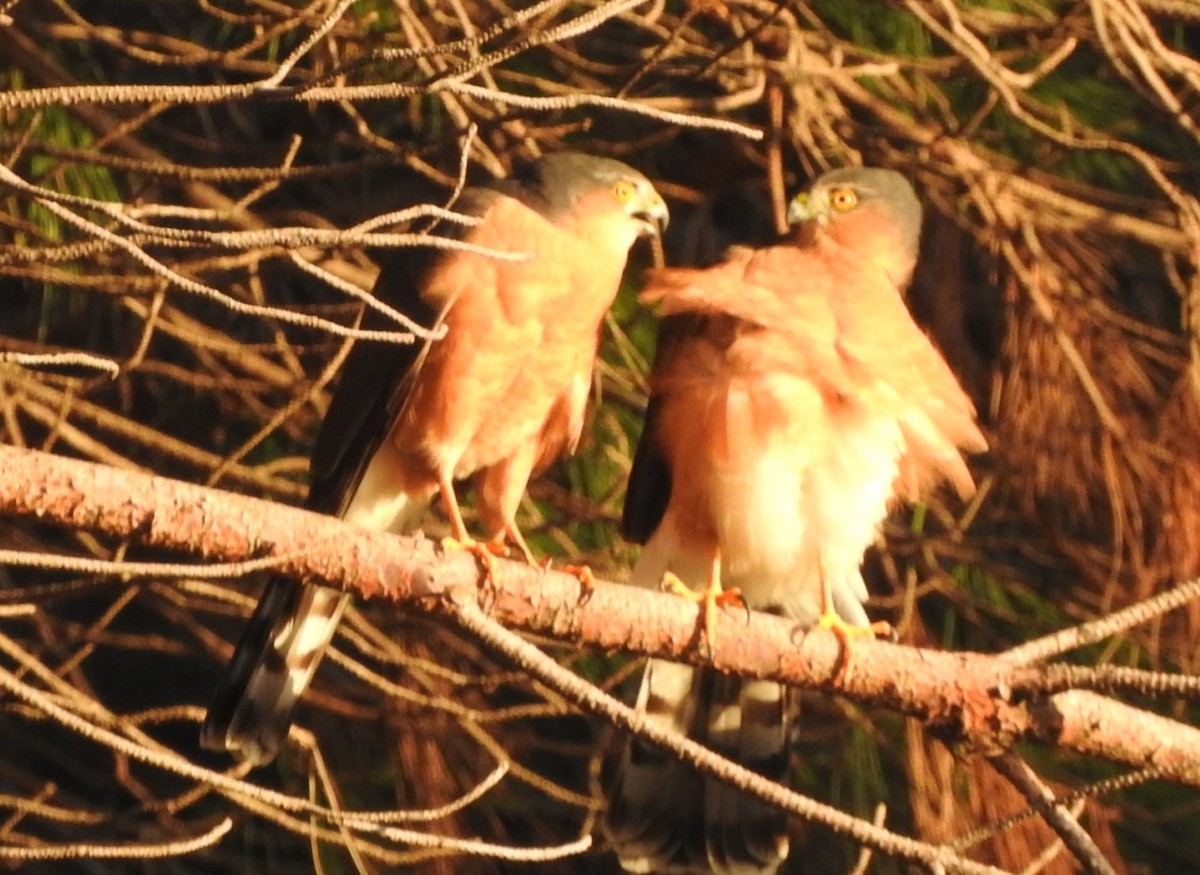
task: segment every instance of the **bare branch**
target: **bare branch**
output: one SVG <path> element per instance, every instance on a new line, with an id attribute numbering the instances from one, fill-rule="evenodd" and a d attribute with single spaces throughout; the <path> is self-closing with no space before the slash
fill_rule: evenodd
<path id="1" fill-rule="evenodd" d="M 25 848 L 10 846 L 0 846 L 0 859 L 31 861 L 82 859 L 154 859 L 177 856 L 208 848 L 220 841 L 233 827 L 233 819 L 226 818 L 204 833 L 193 838 L 162 843 L 107 845 L 77 843 L 61 846 L 44 846 Z"/>
<path id="2" fill-rule="evenodd" d="M 113 377 L 120 373 L 120 367 L 116 362 L 86 353 L 60 353 L 34 354 L 11 352 L 0 352 L 0 362 L 9 362 L 27 367 L 49 367 L 78 366 L 103 371 Z"/>
<path id="3" fill-rule="evenodd" d="M 278 573 L 451 616 L 485 596 L 477 587 L 479 571 L 469 554 L 440 554 L 434 543 L 419 537 L 395 537 L 359 531 L 335 519 L 179 482 L 8 447 L 0 447 L 0 509 L 18 517 L 32 517 L 228 562 L 261 558 L 263 552 L 279 557 Z M 875 642 L 858 643 L 850 672 L 837 684 L 840 648 L 834 635 L 821 631 L 801 634 L 787 621 L 767 615 L 725 611 L 717 620 L 717 641 L 710 663 L 724 671 L 833 692 L 921 718 L 948 736 L 967 739 L 984 748 L 1026 738 L 1142 768 L 1153 765 L 1167 770 L 1183 783 L 1200 787 L 1200 730 L 1090 693 L 1074 690 L 1046 697 L 1011 698 L 1013 663 L 1007 659 L 975 653 L 948 653 Z M 692 662 L 706 661 L 697 645 L 699 608 L 666 594 L 601 583 L 583 599 L 579 581 L 571 575 L 537 570 L 515 562 L 500 562 L 489 613 L 505 625 L 579 645 L 627 651 Z"/>
<path id="4" fill-rule="evenodd" d="M 547 657 L 539 650 L 489 617 L 474 602 L 463 602 L 454 611 L 454 620 L 474 637 L 497 650 L 587 712 L 601 715 L 615 724 L 671 750 L 689 764 L 783 809 L 827 826 L 883 853 L 944 868 L 947 872 L 969 875 L 1000 875 L 1001 870 L 971 862 L 943 849 L 909 839 L 786 789 L 748 769 L 714 753 L 696 742 L 646 719 L 644 713 L 621 703 Z"/>
<path id="5" fill-rule="evenodd" d="M 1084 871 L 1096 875 L 1116 875 L 1115 871 L 1067 807 L 1058 801 L 1027 763 L 1011 752 L 1006 752 L 991 758 L 992 765 L 1022 792 L 1032 805 L 1050 824 L 1083 865 Z"/>

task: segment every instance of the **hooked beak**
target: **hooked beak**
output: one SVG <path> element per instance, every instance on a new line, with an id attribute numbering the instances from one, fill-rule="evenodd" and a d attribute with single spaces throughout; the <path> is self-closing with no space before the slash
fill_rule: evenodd
<path id="1" fill-rule="evenodd" d="M 666 205 L 661 196 L 655 191 L 651 190 L 638 206 L 630 212 L 631 217 L 638 221 L 639 227 L 639 236 L 646 237 L 660 237 L 667 227 L 669 222 L 669 213 Z"/>
<path id="2" fill-rule="evenodd" d="M 786 220 L 789 226 L 793 226 L 813 220 L 820 220 L 824 217 L 824 213 L 819 204 L 815 202 L 808 192 L 801 192 L 794 197 L 790 203 L 786 215 Z"/>

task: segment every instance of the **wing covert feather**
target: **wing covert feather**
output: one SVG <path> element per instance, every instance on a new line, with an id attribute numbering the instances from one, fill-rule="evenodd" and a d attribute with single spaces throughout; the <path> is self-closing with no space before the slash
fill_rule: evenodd
<path id="1" fill-rule="evenodd" d="M 672 471 L 657 436 L 660 401 L 652 388 L 642 433 L 636 449 L 628 482 L 620 529 L 623 536 L 632 543 L 645 544 L 660 524 L 669 503 L 672 489 Z M 684 347 L 704 330 L 706 317 L 701 313 L 685 312 L 662 317 L 658 333 L 654 372 L 663 370 Z"/>
<path id="2" fill-rule="evenodd" d="M 369 463 L 401 413 L 431 341 L 403 344 L 359 339 L 348 356 L 341 373 L 338 386 L 317 436 L 311 460 L 310 487 L 306 507 L 330 514 L 343 514 Z M 383 258 L 373 295 L 429 330 L 440 324 L 452 302 L 437 299 L 435 292 L 424 287 L 430 270 L 447 252 L 430 247 L 415 247 L 390 250 Z M 500 194 L 487 188 L 466 189 L 455 205 L 456 212 L 483 217 Z M 404 330 L 388 317 L 371 307 L 363 316 L 362 328 L 376 330 Z M 472 229 L 452 222 L 440 228 L 441 236 L 457 239 L 468 239 Z"/>

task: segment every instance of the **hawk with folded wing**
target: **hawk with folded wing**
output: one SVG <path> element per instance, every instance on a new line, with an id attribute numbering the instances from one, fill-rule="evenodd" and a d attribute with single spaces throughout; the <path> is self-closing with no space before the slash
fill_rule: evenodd
<path id="1" fill-rule="evenodd" d="M 708 269 L 654 270 L 642 299 L 657 302 L 663 315 L 645 429 L 635 456 L 623 517 L 624 535 L 645 546 L 633 573 L 634 583 L 654 587 L 672 579 L 712 598 L 725 587 L 736 588 L 749 607 L 781 613 L 807 628 L 822 621 L 837 628 L 868 626 L 860 564 L 894 502 L 915 500 L 943 480 L 968 497 L 975 486 L 960 451 L 986 449 L 971 403 L 945 362 L 908 313 L 902 297 L 917 258 L 922 208 L 910 184 L 897 172 L 874 168 L 838 170 L 823 176 L 789 208 L 789 220 L 803 225 L 792 240 L 760 250 L 735 249 L 724 263 Z M 625 739 L 612 756 L 605 830 L 626 869 L 637 872 L 773 873 L 788 854 L 786 815 L 636 739 Z M 787 778 L 789 691 L 774 682 L 736 678 L 708 669 L 650 660 L 637 700 L 648 716 L 777 781 Z"/>
<path id="2" fill-rule="evenodd" d="M 308 507 L 375 531 L 403 531 L 411 527 L 435 494 L 440 494 L 455 545 L 484 550 L 467 532 L 455 494 L 454 482 L 473 476 L 477 489 L 477 507 L 486 538 L 497 544 L 509 539 L 531 558 L 514 518 L 529 477 L 575 447 L 581 433 L 602 321 L 617 292 L 631 246 L 638 237 L 659 234 L 668 218 L 664 201 L 644 175 L 616 160 L 566 152 L 544 156 L 527 167 L 522 175 L 464 192 L 456 207 L 480 221 L 461 235 L 465 243 L 525 257 L 510 261 L 463 250 L 427 252 L 404 257 L 380 273 L 374 294 L 424 326 L 446 328 L 444 338 L 417 346 L 359 340 L 349 356 L 313 451 Z M 255 763 L 270 762 L 287 732 L 295 706 L 329 643 L 348 598 L 343 593 L 275 577 L 267 587 L 234 654 L 202 727 L 201 744 Z M 367 327 L 394 327 L 372 309 L 363 323 Z"/>

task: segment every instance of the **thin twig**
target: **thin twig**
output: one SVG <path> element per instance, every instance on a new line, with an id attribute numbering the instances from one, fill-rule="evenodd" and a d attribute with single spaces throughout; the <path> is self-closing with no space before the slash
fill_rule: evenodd
<path id="1" fill-rule="evenodd" d="M 1115 870 L 1066 806 L 1057 801 L 1054 794 L 1040 779 L 1024 760 L 1009 751 L 990 758 L 991 765 L 1018 789 L 1054 830 L 1083 866 L 1085 871 L 1094 875 L 1116 875 Z"/>
<path id="2" fill-rule="evenodd" d="M 47 367 L 76 366 L 103 371 L 114 377 L 120 373 L 120 365 L 109 359 L 83 352 L 70 352 L 35 354 L 0 351 L 0 362 L 8 362 L 27 367 Z"/>
<path id="3" fill-rule="evenodd" d="M 160 843 L 131 843 L 115 845 L 96 844 L 81 842 L 65 845 L 29 847 L 25 848 L 8 845 L 0 845 L 0 859 L 27 861 L 38 861 L 84 859 L 128 859 L 135 860 L 158 859 L 183 855 L 213 846 L 229 833 L 233 826 L 233 819 L 225 818 L 205 833 L 188 839 L 168 841 Z"/>
<path id="4" fill-rule="evenodd" d="M 644 713 L 630 708 L 558 664 L 519 636 L 492 620 L 475 603 L 457 603 L 451 617 L 471 636 L 510 659 L 518 666 L 588 713 L 599 715 L 616 725 L 673 752 L 690 765 L 782 809 L 826 826 L 880 852 L 912 861 L 943 867 L 946 872 L 1000 875 L 1001 870 L 967 860 L 936 846 L 925 844 L 876 826 L 792 791 L 714 753 L 696 742 L 646 719 Z"/>
<path id="5" fill-rule="evenodd" d="M 1170 589 L 1099 619 L 1026 642 L 1000 654 L 1002 658 L 1016 665 L 1029 665 L 1104 639 L 1154 619 L 1179 608 L 1200 597 L 1200 578 L 1178 584 Z"/>

